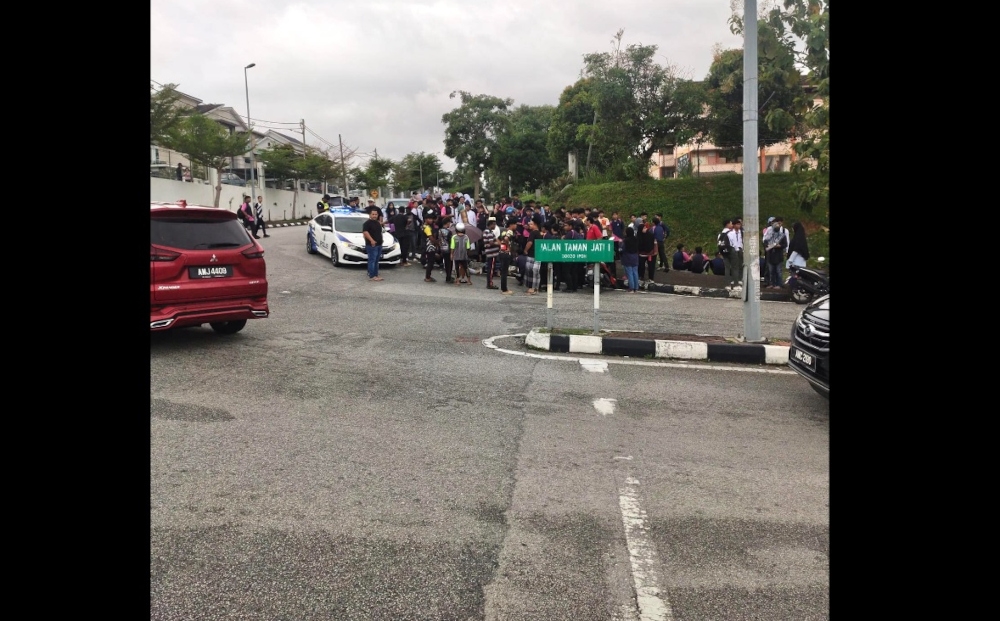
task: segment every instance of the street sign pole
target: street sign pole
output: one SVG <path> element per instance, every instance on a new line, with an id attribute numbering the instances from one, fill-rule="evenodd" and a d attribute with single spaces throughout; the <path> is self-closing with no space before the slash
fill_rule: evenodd
<path id="1" fill-rule="evenodd" d="M 547 305 L 547 328 L 551 329 L 553 326 L 552 316 L 553 302 L 553 263 L 548 263 L 548 276 Z"/>
<path id="2" fill-rule="evenodd" d="M 600 263 L 595 263 L 593 268 L 594 280 L 594 335 L 599 335 L 599 310 L 600 300 Z"/>
<path id="3" fill-rule="evenodd" d="M 549 264 L 548 281 L 547 326 L 552 327 L 552 319 L 554 268 L 553 263 L 582 263 L 589 264 L 593 261 L 594 285 L 594 335 L 599 334 L 599 302 L 600 290 L 601 262 L 607 262 L 614 261 L 614 242 L 610 240 L 537 240 L 535 250 L 535 261 Z"/>

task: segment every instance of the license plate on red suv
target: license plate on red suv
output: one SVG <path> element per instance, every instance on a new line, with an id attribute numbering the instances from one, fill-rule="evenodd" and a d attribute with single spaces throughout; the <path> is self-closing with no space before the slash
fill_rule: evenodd
<path id="1" fill-rule="evenodd" d="M 189 267 L 189 277 L 192 279 L 201 279 L 224 278 L 233 276 L 233 266 L 211 266 L 209 267 Z"/>

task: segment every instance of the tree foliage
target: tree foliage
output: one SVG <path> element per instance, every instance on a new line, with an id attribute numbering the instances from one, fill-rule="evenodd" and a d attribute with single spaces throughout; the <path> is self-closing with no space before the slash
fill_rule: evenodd
<path id="1" fill-rule="evenodd" d="M 566 167 L 550 157 L 547 147 L 547 133 L 551 125 L 555 108 L 551 105 L 535 106 L 521 105 L 512 111 L 506 130 L 500 135 L 497 141 L 496 157 L 493 168 L 501 180 L 507 179 L 509 184 L 518 192 L 540 188 L 559 175 Z"/>
<path id="2" fill-rule="evenodd" d="M 178 105 L 179 97 L 175 84 L 168 84 L 157 90 L 151 83 L 151 136 L 150 143 L 170 148 L 169 142 L 171 135 L 178 127 L 180 123 L 189 111 Z"/>
<path id="3" fill-rule="evenodd" d="M 699 88 L 681 87 L 685 81 L 680 79 L 672 68 L 659 65 L 654 59 L 658 49 L 655 45 L 631 44 L 622 49 L 623 30 L 619 30 L 612 41 L 612 52 L 586 54 L 584 76 L 593 79 L 594 102 L 598 118 L 594 133 L 595 146 L 626 177 L 648 178 L 648 162 L 653 153 L 664 146 L 682 144 L 692 137 L 691 122 L 703 112 Z"/>
<path id="4" fill-rule="evenodd" d="M 381 158 L 374 155 L 368 162 L 364 168 L 358 167 L 354 168 L 351 173 L 359 186 L 369 190 L 387 187 L 391 187 L 391 175 L 393 168 L 393 162 L 386 158 Z"/>
<path id="5" fill-rule="evenodd" d="M 217 184 L 215 188 L 214 206 L 218 208 L 221 192 L 221 172 L 229 168 L 233 157 L 241 156 L 249 151 L 250 133 L 231 133 L 219 123 L 201 114 L 191 114 L 181 119 L 171 131 L 167 140 L 169 147 L 183 153 L 193 162 L 215 170 L 217 174 Z"/>
<path id="6" fill-rule="evenodd" d="M 829 0 L 783 0 L 781 7 L 771 9 L 764 20 L 774 31 L 778 40 L 795 54 L 796 63 L 805 74 L 807 86 L 795 103 L 801 117 L 795 129 L 797 139 L 794 149 L 799 159 L 792 168 L 801 178 L 796 185 L 796 196 L 801 208 L 807 212 L 829 199 Z M 730 21 L 734 33 L 742 34 L 743 24 L 742 16 L 734 14 Z"/>
<path id="7" fill-rule="evenodd" d="M 798 121 L 801 117 L 799 106 L 803 93 L 802 76 L 796 67 L 793 49 L 778 37 L 777 32 L 767 22 L 758 22 L 758 117 L 758 148 L 787 140 L 793 134 Z M 717 51 L 705 81 L 706 101 L 709 107 L 707 122 L 707 133 L 712 142 L 725 149 L 739 150 L 743 147 L 744 49 Z"/>
<path id="8" fill-rule="evenodd" d="M 423 152 L 411 152 L 405 156 L 398 162 L 394 163 L 392 171 L 392 186 L 394 191 L 399 192 L 411 190 L 418 188 L 422 190 L 436 184 L 442 171 L 442 164 L 437 155 Z"/>
<path id="9" fill-rule="evenodd" d="M 595 105 L 592 91 L 593 79 L 580 79 L 574 84 L 565 88 L 560 96 L 558 104 L 553 113 L 552 120 L 547 136 L 546 145 L 550 158 L 556 162 L 568 162 L 568 153 L 575 151 L 578 157 L 578 165 L 582 169 L 585 163 L 584 158 L 591 140 L 594 123 Z M 562 169 L 568 169 L 568 165 Z"/>
<path id="10" fill-rule="evenodd" d="M 445 155 L 455 160 L 459 169 L 470 172 L 474 177 L 474 190 L 475 198 L 479 199 L 480 177 L 485 170 L 494 164 L 497 152 L 498 137 L 506 130 L 510 116 L 509 109 L 513 104 L 513 100 L 500 98 L 483 94 L 473 95 L 465 91 L 455 91 L 450 94 L 450 98 L 460 97 L 461 105 L 442 116 L 442 123 L 446 125 L 445 136 Z"/>
<path id="11" fill-rule="evenodd" d="M 258 154 L 258 159 L 263 163 L 265 170 L 265 177 L 274 178 L 280 181 L 295 180 L 305 178 L 304 170 L 306 163 L 303 157 L 295 152 L 291 145 L 278 143 Z"/>

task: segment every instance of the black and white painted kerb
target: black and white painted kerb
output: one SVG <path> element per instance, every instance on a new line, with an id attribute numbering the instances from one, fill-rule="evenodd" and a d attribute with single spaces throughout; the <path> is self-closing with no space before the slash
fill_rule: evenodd
<path id="1" fill-rule="evenodd" d="M 789 348 L 784 346 L 741 343 L 708 343 L 688 341 L 676 341 L 653 339 L 617 338 L 611 335 L 570 335 L 552 334 L 533 328 L 526 337 L 525 345 L 531 348 L 554 352 L 597 354 L 638 358 L 646 357 L 672 359 L 753 364 L 788 365 Z"/>

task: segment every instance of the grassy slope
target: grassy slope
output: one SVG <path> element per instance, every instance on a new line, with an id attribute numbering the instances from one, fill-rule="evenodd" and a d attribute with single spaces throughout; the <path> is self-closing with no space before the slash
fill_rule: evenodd
<path id="1" fill-rule="evenodd" d="M 716 234 L 721 230 L 724 219 L 743 215 L 742 175 L 731 174 L 708 177 L 665 180 L 654 180 L 573 186 L 565 203 L 568 208 L 580 206 L 603 209 L 608 216 L 617 209 L 625 219 L 628 215 L 646 212 L 650 215 L 661 214 L 672 230 L 667 242 L 668 257 L 675 250 L 676 244 L 683 243 L 689 252 L 700 245 L 708 255 L 714 255 Z M 801 221 L 809 234 L 810 266 L 816 266 L 815 257 L 824 256 L 827 260 L 824 267 L 829 268 L 829 233 L 822 228 L 829 228 L 827 208 L 817 208 L 811 215 L 800 211 L 794 205 L 792 186 L 795 180 L 791 173 L 767 173 L 758 176 L 759 221 L 761 230 L 769 216 L 782 216 L 789 230 L 795 220 Z"/>

